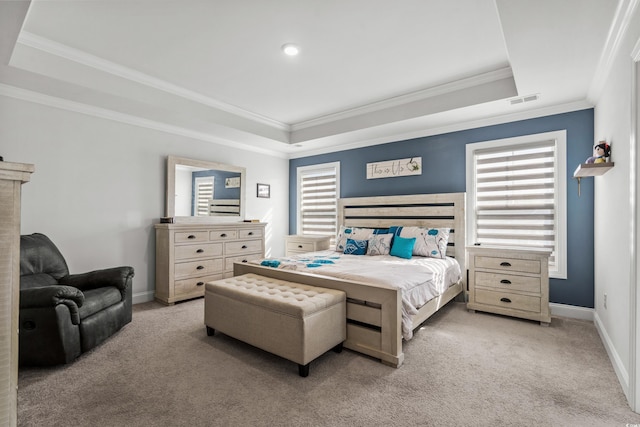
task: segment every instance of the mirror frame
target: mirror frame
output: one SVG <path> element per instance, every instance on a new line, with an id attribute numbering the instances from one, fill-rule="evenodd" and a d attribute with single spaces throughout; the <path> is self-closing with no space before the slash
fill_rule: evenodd
<path id="1" fill-rule="evenodd" d="M 230 222 L 236 222 L 244 220 L 246 199 L 245 195 L 246 179 L 246 168 L 220 163 L 192 159 L 169 155 L 167 159 L 166 189 L 165 202 L 165 216 L 173 218 L 173 222 L 178 223 L 207 223 Z M 240 173 L 240 216 L 175 216 L 175 173 L 177 165 L 181 165 L 207 169 L 214 169 L 223 171 Z"/>

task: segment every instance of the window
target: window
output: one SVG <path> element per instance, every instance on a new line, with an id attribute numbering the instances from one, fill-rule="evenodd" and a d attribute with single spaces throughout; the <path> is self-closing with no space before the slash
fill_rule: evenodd
<path id="1" fill-rule="evenodd" d="M 476 244 L 511 246 L 526 248 L 547 248 L 552 250 L 549 261 L 549 273 L 551 277 L 566 278 L 567 263 L 566 258 L 566 131 L 558 131 L 467 145 L 467 214 L 469 243 Z"/>
<path id="2" fill-rule="evenodd" d="M 194 205 L 193 208 L 195 216 L 209 216 L 209 204 L 212 198 L 213 200 L 214 184 L 214 176 L 209 176 L 205 177 L 196 177 L 194 181 L 194 194 L 193 201 Z"/>
<path id="3" fill-rule="evenodd" d="M 337 201 L 340 196 L 339 185 L 339 178 L 340 162 L 335 162 L 297 168 L 297 233 L 312 235 L 332 235 L 332 245 L 337 234 Z"/>

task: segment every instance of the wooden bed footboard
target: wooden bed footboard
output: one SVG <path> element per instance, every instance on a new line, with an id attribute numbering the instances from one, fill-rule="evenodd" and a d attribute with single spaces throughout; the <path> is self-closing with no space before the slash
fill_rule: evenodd
<path id="1" fill-rule="evenodd" d="M 377 228 L 396 226 L 445 227 L 450 229 L 447 250 L 447 255 L 455 258 L 460 265 L 462 276 L 459 282 L 451 286 L 441 295 L 426 303 L 412 319 L 414 330 L 449 301 L 461 294 L 462 301 L 466 299 L 466 266 L 465 193 L 429 194 L 343 198 L 338 200 L 338 226 Z M 404 358 L 402 346 L 402 304 L 401 291 L 393 287 L 325 277 L 316 274 L 271 268 L 247 263 L 235 263 L 234 275 L 252 273 L 268 277 L 311 285 L 341 290 L 347 293 L 347 340 L 343 346 L 381 360 L 385 364 L 397 367 L 402 365 Z"/>
<path id="2" fill-rule="evenodd" d="M 402 301 L 400 291 L 396 289 L 388 287 L 325 277 L 313 274 L 287 270 L 277 269 L 246 263 L 234 263 L 234 276 L 251 273 L 267 277 L 315 286 L 341 290 L 347 294 L 347 339 L 344 344 L 345 347 L 378 359 L 391 366 L 398 367 L 402 365 L 404 358 L 402 347 L 401 321 L 402 317 Z"/>

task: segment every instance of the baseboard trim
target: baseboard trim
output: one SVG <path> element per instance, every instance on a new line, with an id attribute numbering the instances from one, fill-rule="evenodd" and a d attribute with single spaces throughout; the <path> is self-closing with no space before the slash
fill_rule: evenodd
<path id="1" fill-rule="evenodd" d="M 627 399 L 629 398 L 629 375 L 610 338 L 602 322 L 597 313 L 594 313 L 594 323 L 602 341 L 613 367 L 620 384 Z"/>
<path id="2" fill-rule="evenodd" d="M 133 294 L 132 299 L 132 303 L 134 304 L 138 304 L 147 302 L 155 300 L 154 299 L 154 291 L 148 291 L 146 292 L 142 292 Z"/>
<path id="3" fill-rule="evenodd" d="M 556 316 L 572 318 L 583 320 L 594 321 L 594 309 L 570 305 L 566 304 L 550 303 L 549 306 L 550 306 L 551 314 Z"/>

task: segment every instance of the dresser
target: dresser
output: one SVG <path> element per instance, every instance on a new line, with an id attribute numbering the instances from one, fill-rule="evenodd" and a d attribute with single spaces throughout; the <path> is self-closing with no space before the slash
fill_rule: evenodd
<path id="1" fill-rule="evenodd" d="M 19 347 L 18 335 L 19 325 L 20 239 L 21 185 L 29 181 L 34 169 L 34 165 L 0 161 L 0 426 L 17 426 L 18 351 Z"/>
<path id="2" fill-rule="evenodd" d="M 330 236 L 302 235 L 290 235 L 285 237 L 285 250 L 286 256 L 289 256 L 301 253 L 312 252 L 329 249 L 330 243 Z"/>
<path id="3" fill-rule="evenodd" d="M 155 299 L 165 304 L 172 304 L 179 301 L 203 296 L 206 282 L 233 276 L 233 263 L 243 262 L 264 257 L 264 249 L 265 223 L 241 223 L 200 224 L 190 223 L 156 224 L 156 280 Z"/>
<path id="4" fill-rule="evenodd" d="M 494 313 L 538 321 L 543 325 L 548 325 L 550 321 L 548 260 L 550 254 L 549 250 L 521 249 L 486 246 L 467 246 L 469 271 L 469 300 L 467 305 L 468 309 Z"/>

